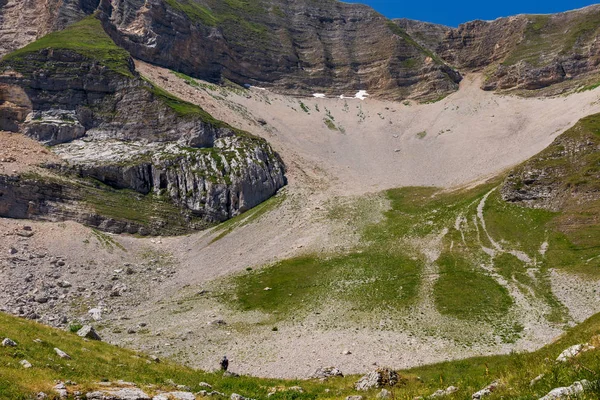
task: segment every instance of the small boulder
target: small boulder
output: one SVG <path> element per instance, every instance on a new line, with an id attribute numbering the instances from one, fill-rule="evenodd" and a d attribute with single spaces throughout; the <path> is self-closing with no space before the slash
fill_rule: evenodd
<path id="1" fill-rule="evenodd" d="M 477 400 L 490 395 L 493 392 L 500 386 L 500 384 L 497 380 L 491 383 L 491 384 L 477 392 L 472 395 L 472 399 Z"/>
<path id="2" fill-rule="evenodd" d="M 230 396 L 230 400 L 252 400 L 254 399 L 247 398 L 238 394 L 234 393 Z"/>
<path id="3" fill-rule="evenodd" d="M 100 321 L 102 318 L 102 310 L 98 308 L 93 308 L 89 310 L 88 313 L 91 317 L 93 319 L 96 321 Z"/>
<path id="4" fill-rule="evenodd" d="M 205 382 L 200 382 L 199 386 L 205 388 L 212 389 L 212 385 L 209 384 Z"/>
<path id="5" fill-rule="evenodd" d="M 17 346 L 16 342 L 15 342 L 9 338 L 5 338 L 2 342 L 2 346 L 7 347 L 15 347 Z"/>
<path id="6" fill-rule="evenodd" d="M 192 393 L 190 392 L 176 391 L 178 392 L 171 392 L 159 394 L 153 397 L 152 400 L 196 400 L 196 396 Z"/>
<path id="7" fill-rule="evenodd" d="M 430 398 L 437 398 L 447 396 L 456 392 L 459 390 L 458 388 L 454 386 L 451 386 L 444 390 L 438 390 L 431 395 Z"/>
<path id="8" fill-rule="evenodd" d="M 94 392 L 90 392 L 85 395 L 88 400 L 151 400 L 151 397 L 144 392 L 140 389 L 136 388 L 109 388 Z"/>
<path id="9" fill-rule="evenodd" d="M 540 381 L 544 378 L 545 374 L 541 374 L 539 375 L 530 381 L 530 387 L 532 387 L 534 386 Z"/>
<path id="10" fill-rule="evenodd" d="M 359 395 L 355 395 L 351 396 L 348 396 L 344 399 L 347 400 L 362 400 L 364 399 L 363 396 Z"/>
<path id="11" fill-rule="evenodd" d="M 376 398 L 379 399 L 389 399 L 392 397 L 391 393 L 387 390 L 383 388 L 381 392 L 377 394 Z"/>
<path id="12" fill-rule="evenodd" d="M 58 384 L 53 387 L 54 390 L 58 395 L 60 399 L 64 399 L 68 397 L 68 392 L 64 383 L 63 382 L 59 382 Z"/>
<path id="13" fill-rule="evenodd" d="M 86 339 L 101 341 L 101 338 L 95 330 L 91 325 L 86 325 L 77 331 L 77 335 L 83 338 L 88 338 Z"/>
<path id="14" fill-rule="evenodd" d="M 55 353 L 61 358 L 66 359 L 71 359 L 71 358 L 68 354 L 61 350 L 57 348 L 54 348 Z"/>
<path id="15" fill-rule="evenodd" d="M 23 368 L 29 369 L 27 368 L 32 368 L 32 364 L 28 361 L 27 360 L 23 360 L 21 362 L 20 360 L 20 364 L 24 367 Z"/>
<path id="16" fill-rule="evenodd" d="M 344 375 L 338 368 L 331 366 L 327 367 L 324 367 L 317 369 L 313 375 L 312 374 L 311 378 L 318 379 L 326 379 L 332 377 L 343 377 Z"/>

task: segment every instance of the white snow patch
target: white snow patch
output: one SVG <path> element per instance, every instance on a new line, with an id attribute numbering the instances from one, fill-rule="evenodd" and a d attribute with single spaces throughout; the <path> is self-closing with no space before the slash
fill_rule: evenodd
<path id="1" fill-rule="evenodd" d="M 315 93 L 312 95 L 316 98 L 326 98 L 326 95 L 321 93 Z"/>
<path id="2" fill-rule="evenodd" d="M 355 95 L 350 97 L 343 95 L 343 94 L 338 97 L 341 99 L 354 99 L 365 100 L 368 95 L 369 97 L 369 95 L 366 90 L 359 90 Z"/>
<path id="3" fill-rule="evenodd" d="M 368 95 L 369 97 L 369 95 L 366 90 L 361 90 L 356 93 L 355 98 L 362 100 L 365 100 Z"/>

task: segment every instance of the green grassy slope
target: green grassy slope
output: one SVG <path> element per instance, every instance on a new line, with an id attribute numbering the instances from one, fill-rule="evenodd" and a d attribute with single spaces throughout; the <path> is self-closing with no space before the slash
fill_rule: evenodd
<path id="1" fill-rule="evenodd" d="M 587 195 L 597 192 L 598 146 L 588 153 L 568 153 L 580 161 L 547 156 L 549 150 L 532 159 L 531 163 L 570 166 L 555 178 L 570 188 L 570 203 L 559 213 L 503 201 L 500 191 L 503 181 L 499 178 L 473 189 L 447 192 L 432 188 L 400 188 L 385 193 L 391 205 L 381 222 L 369 224 L 361 230 L 361 245 L 344 253 L 316 254 L 285 260 L 261 269 L 245 272 L 227 280 L 224 284 L 237 295 L 223 300 L 232 307 L 244 311 L 256 310 L 266 314 L 265 324 L 293 320 L 322 311 L 322 304 L 334 304 L 336 311 L 334 326 L 352 321 L 372 322 L 384 319 L 393 321 L 396 328 L 409 329 L 402 320 L 433 300 L 437 314 L 447 322 L 484 323 L 506 343 L 516 341 L 522 333 L 523 301 L 544 312 L 545 323 L 559 327 L 572 320 L 567 309 L 552 292 L 550 280 L 553 269 L 594 279 L 600 278 L 600 237 L 599 202 Z M 561 137 L 580 143 L 600 143 L 600 117 L 593 116 L 584 119 Z M 471 332 L 445 332 L 441 323 L 431 327 L 435 335 L 450 336 L 460 341 L 484 340 Z M 333 206 L 329 216 L 353 226 L 356 217 L 355 213 Z M 550 177 L 556 170 L 548 169 Z M 361 207 L 370 207 L 367 201 Z"/>
<path id="2" fill-rule="evenodd" d="M 116 45 L 103 29 L 100 21 L 95 16 L 90 16 L 70 26 L 64 30 L 51 33 L 30 44 L 7 55 L 2 60 L 2 64 L 7 63 L 14 65 L 30 63 L 27 56 L 45 49 L 71 50 L 86 57 L 90 58 L 115 71 L 126 76 L 133 77 L 129 53 Z"/>
<path id="3" fill-rule="evenodd" d="M 590 11 L 579 13 L 571 13 L 568 18 L 548 15 L 528 15 L 529 23 L 525 31 L 524 39 L 517 44 L 514 49 L 503 62 L 504 65 L 512 65 L 521 61 L 525 61 L 535 66 L 547 65 L 549 61 L 547 55 L 551 53 L 565 54 L 581 51 L 582 46 L 592 40 L 600 28 L 600 11 Z"/>
<path id="4" fill-rule="evenodd" d="M 328 380 L 290 381 L 249 377 L 225 378 L 220 374 L 195 370 L 166 361 L 154 362 L 146 355 L 123 349 L 101 342 L 85 341 L 73 334 L 0 313 L 0 338 L 9 337 L 17 342 L 18 347 L 0 347 L 0 399 L 32 399 L 40 390 L 50 394 L 56 380 L 76 382 L 69 389 L 85 392 L 98 388 L 98 382 L 123 380 L 136 383 L 149 394 L 162 390 L 174 390 L 171 381 L 188 386 L 194 391 L 201 391 L 200 382 L 208 382 L 218 391 L 228 394 L 237 393 L 264 400 L 272 387 L 287 388 L 300 385 L 305 392 L 282 391 L 268 398 L 275 399 L 339 399 L 355 393 L 353 384 L 359 377 L 353 376 Z M 536 399 L 555 387 L 569 385 L 580 379 L 599 380 L 596 371 L 600 371 L 600 354 L 598 350 L 585 353 L 570 362 L 557 364 L 553 361 L 567 346 L 584 342 L 600 343 L 600 316 L 595 316 L 572 330 L 558 341 L 534 353 L 475 358 L 421 367 L 401 372 L 402 382 L 392 390 L 396 399 L 411 399 L 418 395 L 429 395 L 438 389 L 453 385 L 461 389 L 448 399 L 470 399 L 470 395 L 498 378 L 504 385 L 489 400 L 504 398 Z M 54 355 L 55 346 L 71 355 L 72 360 L 64 360 Z M 600 391 L 595 389 L 581 399 L 597 399 Z M 18 363 L 26 358 L 34 367 L 26 370 Z M 533 386 L 529 385 L 530 380 L 543 373 L 545 377 Z M 377 390 L 364 393 L 367 398 L 375 398 Z"/>

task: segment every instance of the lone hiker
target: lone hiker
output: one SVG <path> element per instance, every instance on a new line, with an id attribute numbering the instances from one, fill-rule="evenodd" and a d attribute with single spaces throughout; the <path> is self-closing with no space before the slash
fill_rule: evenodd
<path id="1" fill-rule="evenodd" d="M 228 361 L 227 356 L 224 356 L 222 360 L 220 362 L 221 370 L 223 371 L 227 371 L 229 364 L 229 359 Z"/>

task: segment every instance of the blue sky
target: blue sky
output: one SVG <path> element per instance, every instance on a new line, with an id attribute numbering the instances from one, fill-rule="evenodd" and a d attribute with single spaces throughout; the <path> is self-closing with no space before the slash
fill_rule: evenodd
<path id="1" fill-rule="evenodd" d="M 483 0 L 417 0 L 407 1 L 385 0 L 343 0 L 346 2 L 367 4 L 386 16 L 390 18 L 399 18 L 403 17 L 442 24 L 455 27 L 462 23 L 476 19 L 491 20 L 501 17 L 525 13 L 533 13 L 537 14 L 561 12 L 582 7 L 600 2 L 600 0 L 593 1 L 587 0 L 493 0 L 489 1 Z"/>

